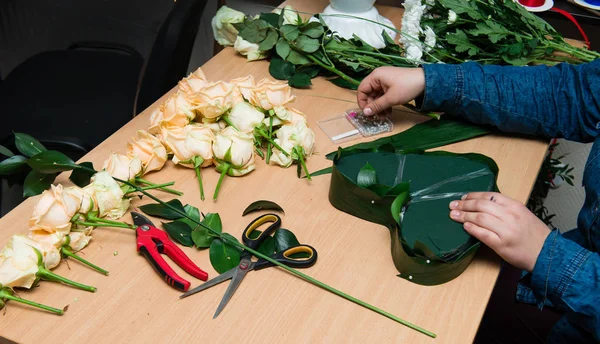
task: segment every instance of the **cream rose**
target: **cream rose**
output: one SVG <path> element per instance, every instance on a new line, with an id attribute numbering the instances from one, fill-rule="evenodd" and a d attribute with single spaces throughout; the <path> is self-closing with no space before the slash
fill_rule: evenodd
<path id="1" fill-rule="evenodd" d="M 162 127 L 182 127 L 186 125 L 196 117 L 195 104 L 192 104 L 184 94 L 180 92 L 177 92 L 170 96 L 162 105 L 155 109 L 153 111 L 150 117 L 150 125 L 148 131 L 153 134 L 159 134 Z"/>
<path id="2" fill-rule="evenodd" d="M 132 138 L 132 141 L 128 142 L 127 148 L 128 156 L 137 158 L 141 161 L 143 168 L 143 173 L 145 174 L 149 172 L 162 169 L 168 158 L 167 151 L 159 139 L 145 131 L 141 130 L 137 130 L 137 138 Z"/>
<path id="3" fill-rule="evenodd" d="M 267 110 L 273 109 L 276 113 L 284 110 L 286 105 L 294 101 L 295 98 L 292 94 L 291 88 L 288 84 L 265 80 L 261 80 L 253 89 L 249 100 L 252 105 Z"/>
<path id="4" fill-rule="evenodd" d="M 31 246 L 27 245 L 22 245 L 22 240 L 17 239 L 16 242 L 13 237 L 7 245 L 0 252 L 0 284 L 5 287 L 12 287 L 31 288 L 37 279 L 36 273 L 38 272 L 38 258 Z"/>
<path id="5" fill-rule="evenodd" d="M 238 36 L 234 43 L 234 49 L 240 54 L 247 57 L 247 61 L 252 61 L 264 59 L 269 56 L 269 51 L 265 51 L 259 50 L 259 44 L 249 42 Z"/>
<path id="6" fill-rule="evenodd" d="M 217 135 L 213 145 L 213 149 L 215 160 L 215 164 L 218 166 L 226 163 L 230 165 L 230 169 L 226 173 L 232 176 L 240 176 L 248 173 L 255 169 L 254 158 L 254 148 L 253 135 L 242 133 L 231 127 L 226 127 L 222 132 Z"/>
<path id="7" fill-rule="evenodd" d="M 83 232 L 72 232 L 68 235 L 70 236 L 70 240 L 69 245 L 73 251 L 73 252 L 77 252 L 81 250 L 87 246 L 91 240 L 93 238 L 89 235 L 87 235 Z"/>
<path id="8" fill-rule="evenodd" d="M 281 14 L 283 11 L 283 25 L 298 25 L 299 21 L 299 16 L 298 11 L 294 10 L 292 6 L 287 5 L 282 9 L 276 9 L 275 8 L 274 13 Z"/>
<path id="9" fill-rule="evenodd" d="M 237 78 L 230 81 L 230 83 L 231 83 L 237 86 L 239 90 L 241 95 L 247 100 L 249 100 L 251 96 L 252 92 L 252 90 L 256 85 L 254 79 L 252 75 L 248 75 L 248 76 L 241 78 Z M 245 100 L 243 99 L 239 99 L 237 102 Z"/>
<path id="10" fill-rule="evenodd" d="M 187 77 L 182 79 L 178 84 L 179 90 L 188 96 L 193 96 L 194 93 L 198 91 L 208 83 L 205 75 L 201 68 L 199 68 Z"/>
<path id="11" fill-rule="evenodd" d="M 215 135 L 222 131 L 223 129 L 227 127 L 227 125 L 224 120 L 216 121 L 217 122 L 208 120 L 210 119 L 203 118 L 202 121 L 203 125 L 211 129 L 211 130 Z"/>
<path id="12" fill-rule="evenodd" d="M 29 232 L 28 237 L 33 240 L 42 244 L 46 245 L 50 245 L 58 249 L 63 245 L 65 238 L 67 234 L 59 232 L 51 233 L 45 231 L 35 230 Z"/>
<path id="13" fill-rule="evenodd" d="M 224 46 L 233 45 L 238 33 L 237 29 L 231 24 L 242 23 L 246 17 L 244 13 L 234 10 L 226 6 L 222 6 L 211 20 L 211 25 L 213 30 L 214 38 L 219 44 Z"/>
<path id="14" fill-rule="evenodd" d="M 229 114 L 225 117 L 229 122 L 232 125 L 242 133 L 249 133 L 253 132 L 254 128 L 261 124 L 261 123 L 265 117 L 263 112 L 260 111 L 250 104 L 246 102 L 240 102 L 233 107 Z"/>
<path id="15" fill-rule="evenodd" d="M 29 220 L 29 225 L 32 230 L 43 230 L 52 233 L 57 232 L 68 233 L 71 227 L 71 218 L 80 210 L 82 199 L 71 193 L 64 193 L 62 185 L 51 185 L 51 189 L 43 192 L 34 207 L 33 215 Z"/>
<path id="16" fill-rule="evenodd" d="M 60 251 L 50 243 L 41 243 L 23 235 L 13 235 L 7 245 L 0 252 L 0 256 L 7 260 L 12 260 L 14 267 L 21 271 L 28 271 L 32 263 L 36 267 L 35 272 L 37 272 L 37 256 L 32 248 L 35 248 L 41 252 L 44 263 L 44 266 L 48 269 L 52 269 L 59 265 L 61 258 Z M 0 281 L 0 284 L 7 285 Z"/>
<path id="17" fill-rule="evenodd" d="M 274 149 L 271 161 L 281 166 L 286 167 L 290 166 L 293 160 L 299 160 L 298 154 L 294 151 L 294 147 L 301 147 L 304 151 L 304 156 L 301 158 L 307 158 L 311 156 L 314 150 L 315 136 L 313 131 L 303 122 L 298 122 L 294 125 L 283 125 L 280 129 L 276 131 L 276 137 L 275 142 L 283 148 L 286 152 L 291 153 L 289 157 L 284 155 L 281 151 Z"/>
<path id="18" fill-rule="evenodd" d="M 219 81 L 207 85 L 199 90 L 194 96 L 194 101 L 197 105 L 197 110 L 205 117 L 209 119 L 214 119 L 222 115 L 234 105 L 235 95 L 234 91 L 236 87 L 235 85 L 221 81 Z"/>
<path id="19" fill-rule="evenodd" d="M 206 126 L 197 124 L 191 124 L 181 128 L 176 128 L 169 130 L 163 132 L 165 142 L 169 148 L 174 153 L 173 162 L 188 167 L 194 167 L 191 159 L 195 157 L 199 157 L 203 159 L 202 166 L 208 166 L 212 164 L 212 146 L 215 136 L 210 128 Z"/>
<path id="20" fill-rule="evenodd" d="M 109 158 L 105 161 L 103 165 L 103 169 L 107 171 L 112 177 L 126 181 L 133 181 L 136 177 L 141 176 L 142 172 L 142 164 L 141 160 L 135 157 L 131 157 L 126 155 L 116 153 L 112 153 Z"/>
<path id="21" fill-rule="evenodd" d="M 117 219 L 123 216 L 129 207 L 130 199 L 123 199 L 124 195 L 123 191 L 107 171 L 101 171 L 92 176 L 90 184 L 83 189 L 94 198 L 97 205 L 98 205 L 99 217 L 107 217 L 111 219 Z"/>

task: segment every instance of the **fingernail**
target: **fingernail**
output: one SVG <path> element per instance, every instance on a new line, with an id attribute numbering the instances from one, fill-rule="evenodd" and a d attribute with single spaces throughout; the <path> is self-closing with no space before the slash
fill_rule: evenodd
<path id="1" fill-rule="evenodd" d="M 454 210 L 450 212 L 450 216 L 453 218 L 459 218 L 457 217 L 461 214 L 459 213 L 461 212 Z"/>
<path id="2" fill-rule="evenodd" d="M 363 111 L 364 115 L 368 116 L 372 115 L 373 111 L 372 113 L 372 109 L 368 108 L 365 108 Z"/>
<path id="3" fill-rule="evenodd" d="M 468 222 L 465 222 L 463 225 L 464 228 L 466 229 L 470 228 L 472 224 Z"/>
<path id="4" fill-rule="evenodd" d="M 452 209 L 453 209 L 457 207 L 458 205 L 458 201 L 452 201 L 449 206 L 451 210 Z"/>
<path id="5" fill-rule="evenodd" d="M 461 195 L 461 200 L 465 200 L 467 198 L 467 194 L 466 194 L 462 196 Z"/>

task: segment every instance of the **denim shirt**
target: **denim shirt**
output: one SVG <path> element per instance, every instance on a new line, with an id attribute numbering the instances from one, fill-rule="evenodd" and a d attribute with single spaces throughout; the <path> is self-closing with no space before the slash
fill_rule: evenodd
<path id="1" fill-rule="evenodd" d="M 540 309 L 545 305 L 550 305 L 562 311 L 564 315 L 553 328 L 548 339 L 551 342 L 579 342 L 600 341 L 600 231 L 599 193 L 600 187 L 600 59 L 590 63 L 575 66 L 562 63 L 554 67 L 540 66 L 529 67 L 497 66 L 482 66 L 475 63 L 456 65 L 433 64 L 424 66 L 426 85 L 421 107 L 422 111 L 441 111 L 463 117 L 476 123 L 493 125 L 503 131 L 566 139 L 581 142 L 594 142 L 584 170 L 583 185 L 586 195 L 585 202 L 578 216 L 577 228 L 562 235 L 556 229 L 547 237 L 531 274 L 525 274 L 518 286 L 517 297 L 519 301 L 537 304 Z"/>

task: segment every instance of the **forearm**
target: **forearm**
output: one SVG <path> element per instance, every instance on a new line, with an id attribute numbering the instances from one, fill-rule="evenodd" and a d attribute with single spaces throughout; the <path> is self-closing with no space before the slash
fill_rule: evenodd
<path id="1" fill-rule="evenodd" d="M 600 61 L 577 66 L 562 64 L 554 67 L 538 66 L 533 67 L 491 66 L 482 66 L 475 63 L 467 63 L 459 65 L 424 65 L 425 85 L 422 107 L 422 111 L 442 111 L 461 116 L 476 123 L 493 125 L 504 131 L 553 137 L 563 137 L 571 140 L 587 142 L 597 137 L 600 130 Z"/>

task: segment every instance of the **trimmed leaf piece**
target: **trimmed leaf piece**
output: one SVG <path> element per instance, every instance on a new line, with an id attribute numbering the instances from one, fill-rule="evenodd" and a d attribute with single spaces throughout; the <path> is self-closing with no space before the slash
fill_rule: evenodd
<path id="1" fill-rule="evenodd" d="M 228 243 L 224 242 L 224 240 L 216 237 L 212 242 L 209 249 L 209 255 L 212 266 L 219 273 L 223 273 L 239 265 L 240 261 L 241 251 L 236 247 Z M 239 242 L 236 238 L 227 233 L 223 233 L 222 236 L 227 240 Z"/>
<path id="2" fill-rule="evenodd" d="M 175 220 L 183 217 L 183 216 L 170 208 L 164 205 L 160 204 L 149 204 L 140 206 L 140 210 L 146 214 L 157 217 L 170 220 Z M 173 199 L 165 203 L 167 203 L 181 212 L 186 212 L 181 202 L 177 199 Z"/>
<path id="3" fill-rule="evenodd" d="M 23 133 L 14 133 L 15 137 L 15 144 L 18 150 L 27 157 L 31 157 L 39 153 L 43 152 L 47 150 L 41 143 L 31 136 Z"/>
<path id="4" fill-rule="evenodd" d="M 272 58 L 269 67 L 269 73 L 275 78 L 281 80 L 286 80 L 290 79 L 295 72 L 295 67 L 292 63 L 276 58 Z"/>
<path id="5" fill-rule="evenodd" d="M 6 156 L 6 157 L 10 157 L 14 156 L 14 153 L 4 146 L 2 145 L 0 145 L 0 154 Z"/>
<path id="6" fill-rule="evenodd" d="M 26 164 L 26 157 L 19 155 L 14 155 L 0 162 L 0 175 L 8 175 L 13 174 L 22 170 L 22 169 Z"/>
<path id="7" fill-rule="evenodd" d="M 92 176 L 97 172 L 93 171 L 93 164 L 90 162 L 83 162 L 78 165 L 82 166 L 86 168 L 82 168 L 74 169 L 71 174 L 69 178 L 75 184 L 80 187 L 84 187 L 88 185 Z"/>
<path id="8" fill-rule="evenodd" d="M 289 80 L 289 85 L 293 87 L 300 88 L 308 87 L 308 86 L 312 85 L 311 78 L 310 76 L 304 73 L 295 73 Z"/>
<path id="9" fill-rule="evenodd" d="M 278 211 L 284 214 L 285 214 L 283 208 L 274 202 L 266 200 L 260 200 L 252 203 L 245 209 L 242 215 L 243 216 L 244 216 L 253 212 L 264 210 L 271 210 Z"/>
<path id="10" fill-rule="evenodd" d="M 55 179 L 58 174 L 44 174 L 31 170 L 27 176 L 24 181 L 23 188 L 23 197 L 29 197 L 37 195 L 48 189 Z"/>
<path id="11" fill-rule="evenodd" d="M 179 243 L 187 247 L 190 247 L 194 245 L 191 234 L 193 230 L 187 224 L 179 221 L 176 221 L 168 223 L 162 223 L 169 236 Z"/>
<path id="12" fill-rule="evenodd" d="M 288 248 L 300 245 L 300 244 L 295 235 L 291 231 L 281 228 L 276 230 L 273 237 L 275 241 L 276 252 L 282 252 L 288 249 Z M 305 252 L 301 252 L 290 255 L 291 258 L 308 258 L 309 254 Z"/>
<path id="13" fill-rule="evenodd" d="M 363 188 L 368 188 L 378 183 L 378 180 L 376 170 L 367 162 L 359 171 L 357 178 L 357 185 Z"/>
<path id="14" fill-rule="evenodd" d="M 34 170 L 41 173 L 54 173 L 71 170 L 78 168 L 77 164 L 67 156 L 60 152 L 51 150 L 49 151 L 44 151 L 35 155 L 27 160 L 27 164 Z"/>
<path id="15" fill-rule="evenodd" d="M 269 256 L 273 255 L 276 251 L 275 239 L 271 236 L 269 236 L 260 244 L 257 250 L 261 253 L 265 255 Z M 262 231 L 258 230 L 255 230 L 250 233 L 250 239 L 254 239 L 258 238 Z"/>

